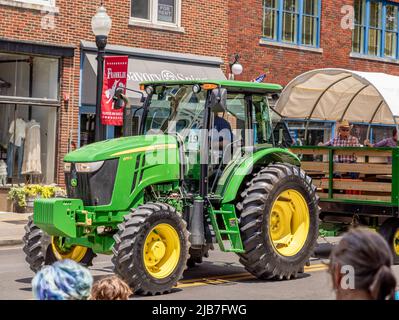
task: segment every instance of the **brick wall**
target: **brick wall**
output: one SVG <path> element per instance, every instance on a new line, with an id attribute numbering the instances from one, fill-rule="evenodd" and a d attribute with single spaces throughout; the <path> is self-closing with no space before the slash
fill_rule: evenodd
<path id="1" fill-rule="evenodd" d="M 54 44 L 72 45 L 76 47 L 74 58 L 70 58 L 62 60 L 61 91 L 61 98 L 65 92 L 70 96 L 69 102 L 63 102 L 58 116 L 57 159 L 58 183 L 64 183 L 62 159 L 68 150 L 70 135 L 76 143 L 78 131 L 78 115 L 80 64 L 80 40 L 95 41 L 91 29 L 91 19 L 101 1 L 85 0 L 56 0 L 56 4 L 60 12 L 54 16 L 54 29 L 42 29 L 42 21 L 46 22 L 48 16 L 37 10 L 17 8 L 0 4 L 0 37 L 15 40 L 36 41 Z M 191 0 L 182 0 L 181 26 L 185 29 L 184 33 L 157 30 L 129 25 L 130 9 L 130 0 L 105 0 L 104 4 L 113 22 L 112 28 L 109 38 L 110 44 L 204 55 L 219 57 L 226 61 L 227 57 L 228 29 L 228 0 L 199 1 Z"/>
<path id="2" fill-rule="evenodd" d="M 250 80 L 268 70 L 266 82 L 274 82 L 285 85 L 292 79 L 303 72 L 318 68 L 336 67 L 362 71 L 374 71 L 383 72 L 399 76 L 399 64 L 354 58 L 350 57 L 352 46 L 352 32 L 349 28 L 345 30 L 341 28 L 341 19 L 345 16 L 341 12 L 341 8 L 345 5 L 353 5 L 353 0 L 322 0 L 320 48 L 322 53 L 267 45 L 260 45 L 259 41 L 262 36 L 262 21 L 263 15 L 262 0 L 248 0 L 244 1 L 230 0 L 229 5 L 229 57 L 236 52 L 242 56 L 240 60 L 244 68 L 243 74 L 236 79 Z"/>

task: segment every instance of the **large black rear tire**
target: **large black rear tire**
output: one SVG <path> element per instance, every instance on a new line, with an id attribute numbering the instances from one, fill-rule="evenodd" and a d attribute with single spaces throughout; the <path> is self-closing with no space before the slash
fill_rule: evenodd
<path id="1" fill-rule="evenodd" d="M 246 190 L 241 194 L 242 202 L 236 206 L 241 213 L 239 218 L 241 234 L 245 253 L 240 255 L 240 261 L 250 273 L 261 279 L 288 279 L 296 277 L 303 269 L 312 254 L 318 238 L 318 205 L 319 199 L 316 193 L 316 188 L 312 183 L 311 179 L 301 168 L 288 164 L 273 164 L 264 168 L 250 181 Z"/>
<path id="2" fill-rule="evenodd" d="M 118 227 L 119 231 L 114 235 L 115 243 L 113 249 L 113 256 L 112 260 L 115 272 L 128 283 L 133 290 L 135 294 L 150 295 L 169 293 L 182 276 L 184 271 L 187 267 L 187 262 L 189 255 L 189 234 L 186 228 L 186 223 L 180 216 L 172 206 L 164 203 L 148 203 L 132 210 L 130 214 L 126 215 L 123 222 Z M 174 248 L 172 252 L 164 251 L 164 247 L 169 248 Z M 153 250 L 153 247 L 163 249 L 160 251 Z M 159 256 L 157 252 L 162 252 Z M 151 236 L 155 233 L 154 238 Z"/>
<path id="3" fill-rule="evenodd" d="M 23 238 L 24 245 L 23 250 L 25 254 L 25 259 L 32 271 L 36 273 L 45 265 L 50 265 L 57 261 L 62 260 L 56 252 L 54 252 L 54 248 L 52 245 L 52 237 L 47 234 L 34 224 L 32 216 L 28 217 L 28 223 L 25 227 L 25 234 Z M 79 260 L 74 260 L 77 262 L 87 267 L 92 265 L 92 262 L 96 255 L 90 248 L 85 248 L 84 253 Z"/>

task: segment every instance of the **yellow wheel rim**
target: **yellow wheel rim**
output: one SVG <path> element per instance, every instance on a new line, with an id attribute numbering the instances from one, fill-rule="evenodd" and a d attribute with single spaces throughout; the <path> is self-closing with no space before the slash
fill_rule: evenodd
<path id="1" fill-rule="evenodd" d="M 60 244 L 60 239 L 57 237 L 52 237 L 52 238 L 51 244 L 52 250 L 57 260 L 71 259 L 77 262 L 79 262 L 83 259 L 86 254 L 88 249 L 87 247 L 79 246 L 73 246 L 67 249 L 61 247 Z"/>
<path id="2" fill-rule="evenodd" d="M 180 257 L 180 240 L 177 231 L 169 224 L 164 223 L 156 226 L 149 232 L 145 240 L 143 251 L 143 258 L 145 267 L 148 273 L 153 277 L 158 279 L 162 279 L 172 274 L 178 264 Z"/>
<path id="3" fill-rule="evenodd" d="M 273 204 L 269 222 L 269 235 L 275 249 L 281 256 L 294 256 L 302 249 L 307 239 L 309 231 L 310 219 L 309 209 L 306 201 L 302 195 L 297 191 L 292 189 L 288 189 L 281 193 L 276 199 Z"/>
<path id="4" fill-rule="evenodd" d="M 394 251 L 396 255 L 399 255 L 399 228 L 395 233 L 393 240 L 393 245 Z"/>

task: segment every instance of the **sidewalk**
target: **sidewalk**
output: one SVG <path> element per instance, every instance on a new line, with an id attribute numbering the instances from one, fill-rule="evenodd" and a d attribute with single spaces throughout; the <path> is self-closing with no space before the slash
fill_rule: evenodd
<path id="1" fill-rule="evenodd" d="M 15 213 L 7 212 L 0 212 L 0 246 L 20 245 L 23 243 L 22 239 L 25 233 L 24 227 L 27 224 L 30 213 L 26 214 Z"/>

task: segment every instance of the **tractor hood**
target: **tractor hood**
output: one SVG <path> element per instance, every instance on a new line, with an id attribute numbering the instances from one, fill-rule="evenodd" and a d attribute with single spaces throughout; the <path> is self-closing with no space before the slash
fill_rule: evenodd
<path id="1" fill-rule="evenodd" d="M 63 160 L 67 162 L 89 162 L 100 161 L 120 157 L 120 156 L 137 152 L 142 152 L 154 150 L 159 148 L 172 147 L 176 148 L 177 141 L 174 136 L 166 135 L 146 135 L 144 136 L 140 136 L 126 137 L 98 142 L 85 146 L 67 154 Z"/>

